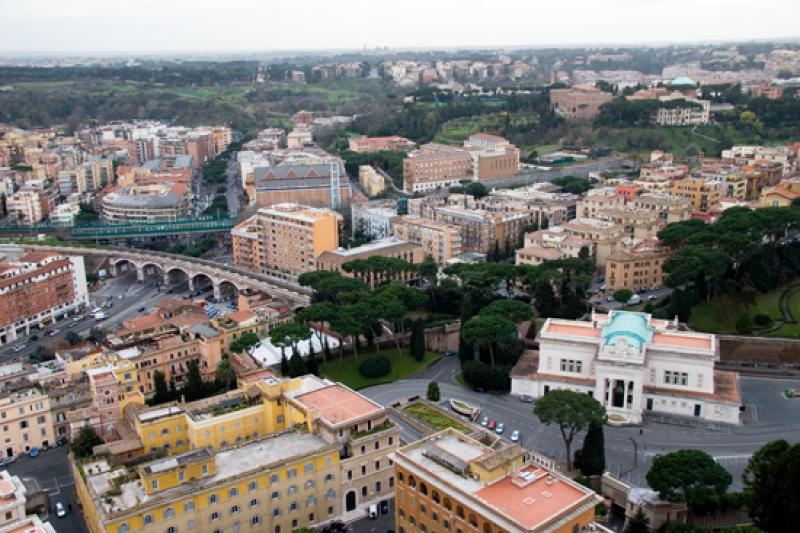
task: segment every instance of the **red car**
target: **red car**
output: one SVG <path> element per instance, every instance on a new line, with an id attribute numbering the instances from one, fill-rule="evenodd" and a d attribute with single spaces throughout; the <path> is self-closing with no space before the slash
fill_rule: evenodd
<path id="1" fill-rule="evenodd" d="M 486 427 L 490 430 L 495 430 L 497 424 L 495 419 L 490 419 Z"/>

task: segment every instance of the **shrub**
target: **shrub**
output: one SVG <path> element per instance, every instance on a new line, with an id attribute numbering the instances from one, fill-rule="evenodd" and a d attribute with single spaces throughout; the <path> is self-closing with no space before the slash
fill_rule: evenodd
<path id="1" fill-rule="evenodd" d="M 440 391 L 438 383 L 435 381 L 431 381 L 428 386 L 426 397 L 429 401 L 438 402 L 440 399 Z"/>
<path id="2" fill-rule="evenodd" d="M 735 328 L 737 333 L 743 335 L 748 335 L 752 333 L 753 327 L 753 322 L 749 315 L 744 314 L 735 322 Z"/>
<path id="3" fill-rule="evenodd" d="M 367 359 L 360 363 L 359 368 L 361 375 L 367 378 L 377 378 L 385 376 L 389 374 L 391 370 L 391 362 L 386 356 L 380 355 L 378 356 L 374 356 Z"/>
<path id="4" fill-rule="evenodd" d="M 756 325 L 761 327 L 765 327 L 769 326 L 773 323 L 773 319 L 769 316 L 764 314 L 758 314 L 754 316 L 753 320 Z"/>

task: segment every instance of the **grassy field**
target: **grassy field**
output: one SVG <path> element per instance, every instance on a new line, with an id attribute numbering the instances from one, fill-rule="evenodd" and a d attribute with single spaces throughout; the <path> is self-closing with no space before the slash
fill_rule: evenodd
<path id="1" fill-rule="evenodd" d="M 16 89 L 31 90 L 46 90 L 70 88 L 74 85 L 74 81 L 44 81 L 40 82 L 25 82 L 13 83 L 13 85 Z"/>
<path id="2" fill-rule="evenodd" d="M 445 122 L 441 127 L 434 140 L 441 143 L 452 144 L 458 144 L 471 135 L 478 132 L 501 132 L 505 127 L 507 113 L 501 112 L 470 117 L 462 117 Z M 534 113 L 514 113 L 509 120 L 510 126 L 517 129 L 535 125 L 538 121 L 538 115 Z"/>
<path id="3" fill-rule="evenodd" d="M 448 428 L 452 428 L 462 433 L 466 434 L 470 434 L 470 428 L 454 419 L 443 414 L 422 403 L 417 403 L 405 407 L 402 411 L 426 423 L 437 430 L 442 430 Z"/>
<path id="4" fill-rule="evenodd" d="M 356 390 L 373 385 L 392 382 L 409 376 L 425 368 L 439 359 L 441 354 L 427 351 L 423 361 L 416 361 L 410 354 L 409 350 L 405 349 L 398 355 L 397 349 L 388 347 L 380 352 L 391 360 L 392 371 L 386 376 L 375 378 L 367 378 L 361 375 L 358 369 L 358 364 L 371 356 L 377 355 L 376 351 L 372 351 L 359 354 L 358 363 L 353 356 L 347 356 L 340 362 L 334 352 L 326 365 L 320 365 L 319 371 L 320 376 L 342 383 Z"/>
<path id="5" fill-rule="evenodd" d="M 791 287 L 785 286 L 756 297 L 755 302 L 747 306 L 740 298 L 738 294 L 728 294 L 715 298 L 711 303 L 701 302 L 694 307 L 689 323 L 690 327 L 699 331 L 724 334 L 736 334 L 736 321 L 745 313 L 752 317 L 761 314 L 769 316 L 776 322 L 783 320 L 779 302 L 782 294 Z M 800 324 L 786 324 L 776 330 L 765 332 L 764 336 L 785 337 L 795 337 L 800 336 Z M 796 289 L 790 292 L 789 305 L 796 320 L 800 318 L 800 289 Z"/>

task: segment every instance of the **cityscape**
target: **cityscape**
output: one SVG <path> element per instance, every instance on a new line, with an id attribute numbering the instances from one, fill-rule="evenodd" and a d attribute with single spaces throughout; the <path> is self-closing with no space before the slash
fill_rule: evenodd
<path id="1" fill-rule="evenodd" d="M 711 1 L 636 4 L 622 0 L 568 7 L 511 2 L 494 8 L 467 0 L 453 12 L 442 3 L 397 5 L 309 2 L 301 6 L 271 6 L 236 0 L 225 6 L 186 2 L 118 7 L 78 0 L 69 9 L 47 0 L 41 6 L 7 5 L 0 12 L 0 203 L 0 533 L 789 533 L 800 531 L 800 68 L 797 7 L 783 0 L 727 6 Z M 754 9 L 773 15 L 753 20 Z"/>

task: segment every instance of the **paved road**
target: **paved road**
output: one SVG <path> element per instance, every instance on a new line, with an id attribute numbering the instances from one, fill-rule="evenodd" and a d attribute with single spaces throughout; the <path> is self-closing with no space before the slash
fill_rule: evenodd
<path id="1" fill-rule="evenodd" d="M 89 532 L 84 520 L 78 509 L 78 505 L 74 490 L 74 482 L 66 459 L 68 450 L 66 446 L 45 451 L 35 458 L 21 456 L 17 461 L 6 467 L 11 474 L 23 477 L 31 477 L 37 480 L 42 489 L 47 490 L 49 494 L 51 513 L 48 520 L 54 527 L 58 533 L 82 533 Z M 52 511 L 57 502 L 61 502 L 66 509 L 71 504 L 73 509 L 63 518 L 57 518 Z"/>
<path id="2" fill-rule="evenodd" d="M 780 392 L 790 386 L 798 386 L 798 380 L 778 380 L 742 377 L 740 381 L 744 402 L 754 407 L 757 419 L 739 427 L 709 428 L 692 428 L 660 423 L 647 422 L 641 427 L 605 428 L 607 469 L 638 485 L 646 485 L 644 477 L 655 455 L 686 448 L 696 448 L 706 450 L 734 475 L 734 490 L 741 488 L 741 475 L 752 453 L 768 441 L 783 438 L 795 442 L 800 440 L 800 400 L 783 400 Z M 459 370 L 458 358 L 446 358 L 414 378 L 361 390 L 365 395 L 384 405 L 416 395 L 424 395 L 429 381 L 435 378 L 440 384 L 442 402 L 452 397 L 481 407 L 481 416 L 488 416 L 506 424 L 506 438 L 515 429 L 521 430 L 523 446 L 563 461 L 565 457 L 563 443 L 557 428 L 542 425 L 532 413 L 532 406 L 508 395 L 480 394 L 459 385 L 454 379 Z M 406 440 L 418 437 L 411 428 L 402 427 L 401 434 Z M 573 444 L 573 450 L 581 445 L 583 436 L 579 434 Z M 632 441 L 636 442 L 636 455 Z"/>

